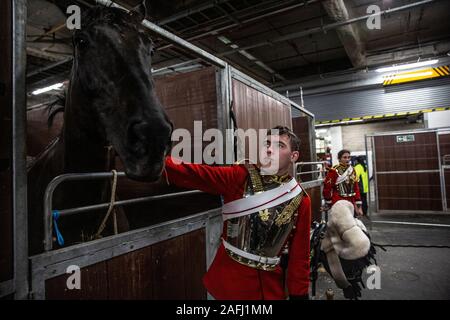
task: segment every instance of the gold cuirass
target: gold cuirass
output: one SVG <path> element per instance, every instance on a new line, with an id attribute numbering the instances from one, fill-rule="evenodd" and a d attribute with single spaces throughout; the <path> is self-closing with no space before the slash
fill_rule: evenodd
<path id="1" fill-rule="evenodd" d="M 241 250 L 254 255 L 262 257 L 279 257 L 288 237 L 296 223 L 297 211 L 303 195 L 303 192 L 293 198 L 273 207 L 259 211 L 254 212 L 240 217 L 230 219 L 226 221 L 226 241 L 233 246 Z M 249 173 L 248 180 L 244 192 L 244 198 L 269 190 L 276 188 L 292 179 L 288 176 L 283 177 L 275 176 L 261 176 L 258 169 L 253 166 L 247 166 Z M 248 259 L 230 250 L 226 249 L 229 256 L 236 261 L 248 266 L 264 270 L 274 270 L 277 264 L 258 262 L 254 260 Z"/>
<path id="2" fill-rule="evenodd" d="M 357 180 L 356 174 L 354 170 L 354 168 L 352 172 L 344 181 L 336 185 L 337 190 L 340 196 L 344 197 L 348 197 L 355 196 L 355 194 L 354 185 Z M 350 167 L 339 164 L 335 168 L 338 174 L 338 176 L 342 176 L 346 171 L 346 170 Z"/>

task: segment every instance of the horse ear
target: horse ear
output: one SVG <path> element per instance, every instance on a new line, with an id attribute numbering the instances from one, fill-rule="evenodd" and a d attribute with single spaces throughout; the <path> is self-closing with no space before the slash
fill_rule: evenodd
<path id="1" fill-rule="evenodd" d="M 135 7 L 130 11 L 130 15 L 135 17 L 140 21 L 144 20 L 146 18 L 147 12 L 147 8 L 145 2 L 147 1 L 143 0 L 139 5 Z"/>

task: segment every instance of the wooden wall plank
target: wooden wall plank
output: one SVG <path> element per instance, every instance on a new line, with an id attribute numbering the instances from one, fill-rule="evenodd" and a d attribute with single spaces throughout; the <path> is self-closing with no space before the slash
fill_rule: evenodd
<path id="1" fill-rule="evenodd" d="M 197 300 L 206 298 L 206 291 L 201 280 L 206 271 L 206 255 L 205 230 L 204 228 L 122 255 L 81 269 L 81 290 L 68 290 L 66 284 L 69 274 L 61 275 L 46 281 L 46 298 L 53 300 L 82 300 L 101 299 L 126 300 L 131 299 L 135 300 L 142 299 L 192 299 Z"/>
<path id="2" fill-rule="evenodd" d="M 233 78 L 232 82 L 234 107 L 238 128 L 246 130 L 250 128 L 259 129 L 268 129 L 278 125 L 286 126 L 292 129 L 291 111 L 290 107 L 282 102 L 278 101 L 271 97 L 257 90 L 252 88 L 241 82 Z"/>
<path id="3" fill-rule="evenodd" d="M 185 278 L 186 274 L 183 267 L 185 265 L 184 246 L 184 241 L 183 237 L 178 237 L 153 245 L 152 258 L 153 272 L 152 276 L 153 290 L 153 298 L 157 300 L 162 300 L 166 299 L 177 300 L 186 299 L 186 291 Z"/>
<path id="4" fill-rule="evenodd" d="M 46 295 L 46 299 L 53 300 L 106 300 L 108 297 L 108 287 L 107 266 L 106 262 L 101 262 L 81 269 L 81 288 L 69 290 L 66 284 L 69 274 L 64 274 L 51 279 L 47 280 L 45 284 Z"/>
<path id="5" fill-rule="evenodd" d="M 321 214 L 320 210 L 321 204 L 321 199 L 322 195 L 321 194 L 321 190 L 320 186 L 318 186 L 306 190 L 309 195 L 311 199 L 311 217 L 312 221 L 315 221 L 320 222 L 321 220 Z"/>
<path id="6" fill-rule="evenodd" d="M 152 247 L 150 246 L 114 258 L 106 261 L 108 278 L 108 299 L 117 300 L 115 299 L 127 300 L 131 299 L 135 300 L 140 299 L 153 299 L 152 268 Z"/>
<path id="7" fill-rule="evenodd" d="M 206 271 L 206 242 L 205 229 L 201 229 L 182 236 L 184 237 L 184 256 L 185 266 L 184 264 L 185 281 L 186 299 L 195 300 L 206 299 L 206 290 L 202 283 L 202 279 Z"/>
<path id="8" fill-rule="evenodd" d="M 310 150 L 312 149 L 311 142 L 310 121 L 311 121 L 309 117 L 298 117 L 292 119 L 293 129 L 294 133 L 300 138 L 300 151 L 299 162 L 312 162 L 318 160 L 311 157 L 316 154 L 315 150 Z M 312 181 L 312 174 L 304 174 L 300 176 L 302 181 Z M 311 165 L 306 165 L 303 171 L 312 171 Z M 315 139 L 315 137 L 312 138 Z"/>
<path id="9" fill-rule="evenodd" d="M 429 170 L 438 169 L 437 148 L 436 132 L 431 132 L 429 133 L 414 133 L 415 141 L 411 142 L 402 142 L 400 143 L 395 140 L 398 135 L 378 136 L 374 137 L 376 158 L 376 165 L 377 171 L 394 171 L 417 170 Z"/>
<path id="10" fill-rule="evenodd" d="M 438 211 L 442 210 L 441 192 L 440 183 L 440 176 L 438 172 L 435 173 L 413 173 L 405 174 L 401 173 L 395 174 L 377 174 L 378 186 L 378 192 L 379 208 L 383 210 L 411 210 Z"/>

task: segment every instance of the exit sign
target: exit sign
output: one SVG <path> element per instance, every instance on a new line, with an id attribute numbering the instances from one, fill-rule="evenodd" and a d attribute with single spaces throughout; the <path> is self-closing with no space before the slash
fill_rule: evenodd
<path id="1" fill-rule="evenodd" d="M 411 142 L 415 141 L 415 136 L 411 134 L 412 135 L 400 135 L 396 136 L 396 142 L 398 143 L 407 142 Z"/>

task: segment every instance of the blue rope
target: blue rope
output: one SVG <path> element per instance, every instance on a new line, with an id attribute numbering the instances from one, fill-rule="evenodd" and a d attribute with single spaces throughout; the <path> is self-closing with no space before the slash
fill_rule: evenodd
<path id="1" fill-rule="evenodd" d="M 53 215 L 53 223 L 55 231 L 57 238 L 58 244 L 61 246 L 65 245 L 64 244 L 64 239 L 60 231 L 59 230 L 57 223 L 58 218 L 59 220 L 60 214 L 58 210 L 53 210 L 52 217 Z"/>

